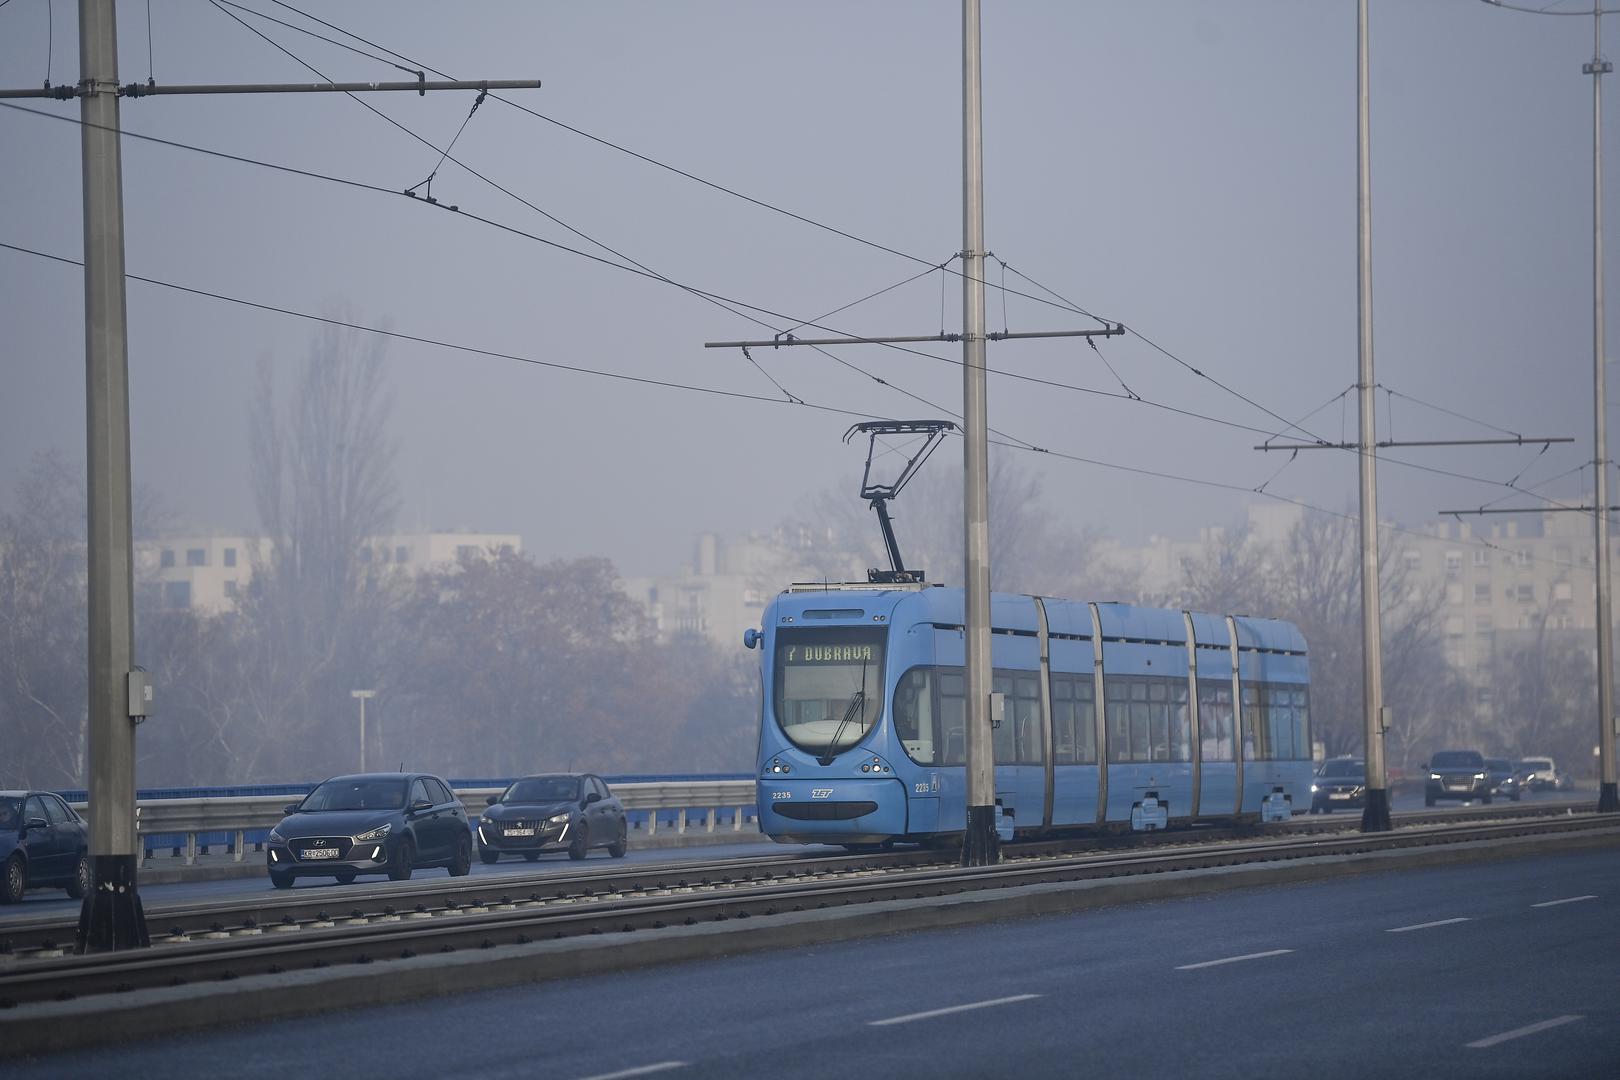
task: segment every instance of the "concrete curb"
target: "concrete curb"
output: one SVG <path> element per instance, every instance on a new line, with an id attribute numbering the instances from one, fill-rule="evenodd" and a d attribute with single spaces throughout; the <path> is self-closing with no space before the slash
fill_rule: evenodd
<path id="1" fill-rule="evenodd" d="M 1343 856 L 1330 856 L 1073 883 L 1044 884 L 949 896 L 884 902 L 626 934 L 565 939 L 327 969 L 248 977 L 233 982 L 155 989 L 62 1002 L 42 1002 L 0 1011 L 0 1058 L 45 1054 L 158 1035 L 361 1007 L 771 949 L 856 940 L 880 935 L 964 926 L 994 920 L 1069 913 L 1123 904 L 1317 880 L 1362 873 L 1458 864 L 1620 845 L 1620 829 L 1553 837 L 1529 837 Z"/>

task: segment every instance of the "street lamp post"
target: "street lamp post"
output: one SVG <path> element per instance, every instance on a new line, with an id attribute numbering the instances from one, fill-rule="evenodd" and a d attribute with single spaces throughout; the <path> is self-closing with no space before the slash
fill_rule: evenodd
<path id="1" fill-rule="evenodd" d="M 360 704 L 359 723 L 359 771 L 363 773 L 366 769 L 366 743 L 365 702 L 376 695 L 376 689 L 358 689 L 351 691 L 351 696 L 359 700 Z"/>

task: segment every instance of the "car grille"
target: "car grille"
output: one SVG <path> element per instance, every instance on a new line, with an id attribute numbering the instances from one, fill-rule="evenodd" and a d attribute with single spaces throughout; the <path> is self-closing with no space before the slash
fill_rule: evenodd
<path id="1" fill-rule="evenodd" d="M 323 861 L 318 859 L 306 860 L 304 856 L 305 849 L 334 849 L 339 852 L 335 858 L 340 860 L 347 857 L 353 845 L 352 837 L 326 837 L 292 838 L 288 842 L 294 856 L 299 861 Z"/>

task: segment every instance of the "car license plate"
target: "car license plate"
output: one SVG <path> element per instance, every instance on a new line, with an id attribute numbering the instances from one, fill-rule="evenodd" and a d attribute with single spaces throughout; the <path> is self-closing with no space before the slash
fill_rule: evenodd
<path id="1" fill-rule="evenodd" d="M 536 831 L 532 828 L 509 828 L 504 831 L 504 835 L 511 837 L 533 836 Z"/>
<path id="2" fill-rule="evenodd" d="M 1329 794 L 1329 798 L 1333 800 L 1348 800 L 1352 796 L 1348 793 L 1333 792 Z"/>
<path id="3" fill-rule="evenodd" d="M 334 848 L 318 848 L 316 849 L 304 849 L 301 853 L 301 858 L 305 860 L 336 859 L 339 855 L 338 849 Z"/>

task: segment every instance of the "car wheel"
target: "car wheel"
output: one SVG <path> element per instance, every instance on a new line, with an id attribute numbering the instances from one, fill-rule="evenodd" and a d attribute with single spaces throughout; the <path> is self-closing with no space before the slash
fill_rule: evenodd
<path id="1" fill-rule="evenodd" d="M 498 851 L 487 848 L 481 845 L 479 849 L 479 855 L 482 862 L 486 864 L 494 864 L 498 862 L 500 855 Z"/>
<path id="2" fill-rule="evenodd" d="M 6 863 L 3 877 L 0 881 L 0 903 L 14 904 L 21 901 L 27 884 L 27 870 L 21 855 L 13 855 Z"/>
<path id="3" fill-rule="evenodd" d="M 621 822 L 618 836 L 616 840 L 608 846 L 608 852 L 612 858 L 623 858 L 628 850 L 627 829 L 625 823 Z"/>
<path id="4" fill-rule="evenodd" d="M 537 861 L 540 855 L 540 852 L 535 851 L 523 852 L 524 859 L 529 862 L 533 862 Z"/>
<path id="5" fill-rule="evenodd" d="M 290 872 L 284 872 L 270 871 L 269 874 L 270 881 L 275 889 L 282 890 L 290 889 L 294 881 L 294 875 Z"/>
<path id="6" fill-rule="evenodd" d="M 407 880 L 411 877 L 415 856 L 415 844 L 408 836 L 403 838 L 393 852 L 393 857 L 388 866 L 388 877 L 392 880 L 398 881 Z"/>
<path id="7" fill-rule="evenodd" d="M 87 853 L 80 855 L 73 879 L 66 885 L 66 892 L 69 897 L 75 899 L 82 899 L 90 890 L 92 874 L 90 859 Z"/>
<path id="8" fill-rule="evenodd" d="M 569 858 L 573 860 L 581 860 L 587 857 L 589 846 L 588 828 L 582 823 L 568 849 Z"/>
<path id="9" fill-rule="evenodd" d="M 465 876 L 470 873 L 472 862 L 472 841 L 469 834 L 463 833 L 458 839 L 454 857 L 448 868 L 450 876 Z"/>
<path id="10" fill-rule="evenodd" d="M 351 870 L 337 872 L 334 877 L 339 885 L 348 885 L 353 883 L 356 879 L 356 872 Z"/>

